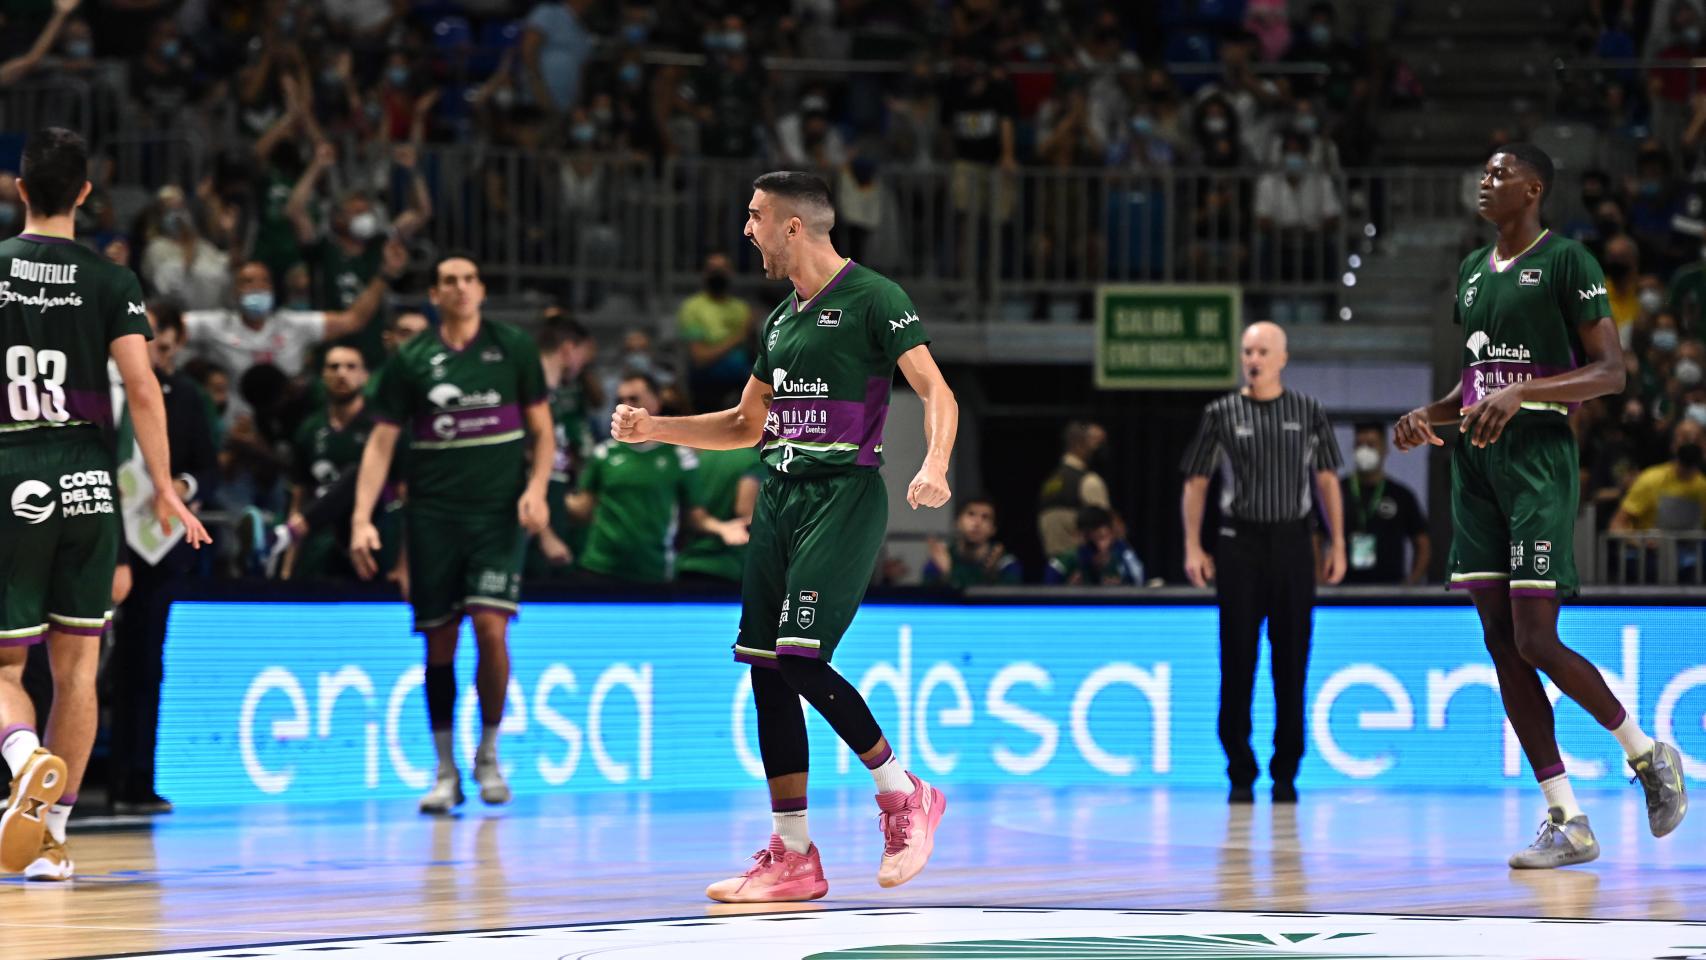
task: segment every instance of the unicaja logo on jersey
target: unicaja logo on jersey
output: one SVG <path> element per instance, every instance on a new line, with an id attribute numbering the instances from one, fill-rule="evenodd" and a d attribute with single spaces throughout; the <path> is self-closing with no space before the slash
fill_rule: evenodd
<path id="1" fill-rule="evenodd" d="M 1494 344 L 1488 334 L 1483 331 L 1477 331 L 1467 340 L 1466 347 L 1477 361 L 1488 360 L 1501 360 L 1517 362 L 1528 362 L 1531 358 L 1531 353 L 1527 347 L 1522 345 Z"/>
<path id="2" fill-rule="evenodd" d="M 787 380 L 787 370 L 776 367 L 773 371 L 773 392 L 778 397 L 801 396 L 819 396 L 829 393 L 829 385 L 821 379 L 806 381 L 802 379 Z"/>
<path id="3" fill-rule="evenodd" d="M 502 404 L 502 398 L 496 390 L 465 393 L 453 384 L 446 383 L 433 387 L 427 394 L 428 401 L 440 409 L 455 407 L 464 408 L 497 406 Z"/>
<path id="4" fill-rule="evenodd" d="M 463 394 L 460 388 L 453 384 L 441 384 L 432 388 L 428 393 L 427 398 L 435 407 L 444 408 L 457 404 L 462 398 Z"/>
<path id="5" fill-rule="evenodd" d="M 17 486 L 12 493 L 10 502 L 13 513 L 31 525 L 42 523 L 52 515 L 56 504 L 52 497 L 52 489 L 47 484 L 37 480 L 27 480 Z M 45 503 L 32 503 L 31 500 L 43 497 L 48 498 Z"/>

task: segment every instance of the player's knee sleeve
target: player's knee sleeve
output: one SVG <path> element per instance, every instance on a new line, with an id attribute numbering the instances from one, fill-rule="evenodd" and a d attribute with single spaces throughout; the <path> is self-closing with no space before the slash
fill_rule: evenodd
<path id="1" fill-rule="evenodd" d="M 813 706 L 830 724 L 847 746 L 861 754 L 868 752 L 882 737 L 881 731 L 864 699 L 854 687 L 828 664 L 812 658 L 784 655 L 777 658 L 780 674 L 789 687 Z"/>
<path id="2" fill-rule="evenodd" d="M 757 715 L 758 738 L 766 779 L 809 772 L 809 748 L 803 712 L 799 697 L 782 677 L 779 670 L 754 666 L 751 670 L 751 681 Z"/>

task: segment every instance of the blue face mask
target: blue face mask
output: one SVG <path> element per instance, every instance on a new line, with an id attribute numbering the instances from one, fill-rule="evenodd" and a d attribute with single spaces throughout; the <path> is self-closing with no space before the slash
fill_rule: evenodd
<path id="1" fill-rule="evenodd" d="M 646 24 L 632 23 L 624 27 L 623 35 L 626 42 L 630 45 L 636 46 L 643 45 L 649 38 L 650 29 Z"/>
<path id="2" fill-rule="evenodd" d="M 92 53 L 92 45 L 90 41 L 84 40 L 72 40 L 66 44 L 66 53 L 70 58 L 79 60 L 91 58 Z"/>
<path id="3" fill-rule="evenodd" d="M 178 40 L 174 39 L 169 39 L 161 44 L 159 51 L 160 56 L 165 59 L 169 60 L 177 58 L 181 51 L 181 46 Z"/>
<path id="4" fill-rule="evenodd" d="M 1295 121 L 1295 129 L 1301 133 L 1311 135 L 1315 134 L 1319 128 L 1319 119 L 1313 114 L 1305 114 L 1297 117 Z"/>
<path id="5" fill-rule="evenodd" d="M 264 290 L 243 294 L 240 299 L 240 304 L 242 312 L 251 317 L 265 317 L 272 313 L 275 303 L 273 291 Z"/>
<path id="6" fill-rule="evenodd" d="M 619 70 L 619 77 L 624 84 L 630 86 L 637 86 L 643 78 L 643 67 L 637 63 L 630 62 L 623 64 Z"/>
<path id="7" fill-rule="evenodd" d="M 1311 41 L 1316 47 L 1324 47 L 1330 44 L 1332 37 L 1332 29 L 1327 25 L 1318 23 L 1310 25 L 1308 33 Z"/>
<path id="8" fill-rule="evenodd" d="M 1668 328 L 1654 330 L 1650 339 L 1654 348 L 1666 353 L 1674 352 L 1678 347 L 1679 336 L 1676 330 Z"/>
<path id="9" fill-rule="evenodd" d="M 1149 117 L 1141 115 L 1131 117 L 1130 124 L 1133 132 L 1139 135 L 1146 135 L 1150 133 L 1153 128 L 1153 122 Z"/>
<path id="10" fill-rule="evenodd" d="M 387 72 L 387 77 L 389 81 L 393 86 L 400 87 L 405 86 L 409 79 L 409 71 L 407 67 L 401 66 L 391 66 Z"/>
<path id="11" fill-rule="evenodd" d="M 1040 61 L 1046 56 L 1047 48 L 1040 42 L 1032 42 L 1025 44 L 1024 51 L 1026 58 L 1033 61 Z"/>
<path id="12" fill-rule="evenodd" d="M 591 124 L 576 124 L 571 131 L 571 138 L 575 143 L 583 146 L 592 143 L 596 137 L 596 127 Z"/>
<path id="13" fill-rule="evenodd" d="M 0 226 L 9 226 L 15 222 L 17 218 L 17 208 L 10 204 L 0 205 Z"/>
<path id="14" fill-rule="evenodd" d="M 1642 196 L 1650 198 L 1655 197 L 1661 192 L 1661 183 L 1654 181 L 1645 181 L 1640 184 L 1639 191 Z"/>
<path id="15" fill-rule="evenodd" d="M 1307 166 L 1307 159 L 1301 154 L 1289 153 L 1284 156 L 1283 161 L 1284 168 L 1288 172 L 1295 173 L 1304 171 Z"/>
<path id="16" fill-rule="evenodd" d="M 744 33 L 736 32 L 729 32 L 724 35 L 723 48 L 729 52 L 734 53 L 742 53 L 746 48 L 746 38 Z"/>

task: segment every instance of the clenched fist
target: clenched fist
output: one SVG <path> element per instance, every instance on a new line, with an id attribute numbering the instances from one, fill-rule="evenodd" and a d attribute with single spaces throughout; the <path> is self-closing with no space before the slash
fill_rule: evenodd
<path id="1" fill-rule="evenodd" d="M 654 439 L 655 424 L 651 416 L 645 409 L 620 403 L 613 412 L 611 424 L 611 435 L 614 440 L 629 443 L 643 443 Z"/>

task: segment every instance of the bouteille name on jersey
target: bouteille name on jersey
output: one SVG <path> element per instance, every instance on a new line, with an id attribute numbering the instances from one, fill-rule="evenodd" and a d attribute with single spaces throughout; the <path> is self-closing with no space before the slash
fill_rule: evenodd
<path id="1" fill-rule="evenodd" d="M 68 284 L 75 283 L 78 268 L 77 264 L 41 263 L 14 258 L 11 262 L 10 278 L 29 282 L 53 284 Z"/>

